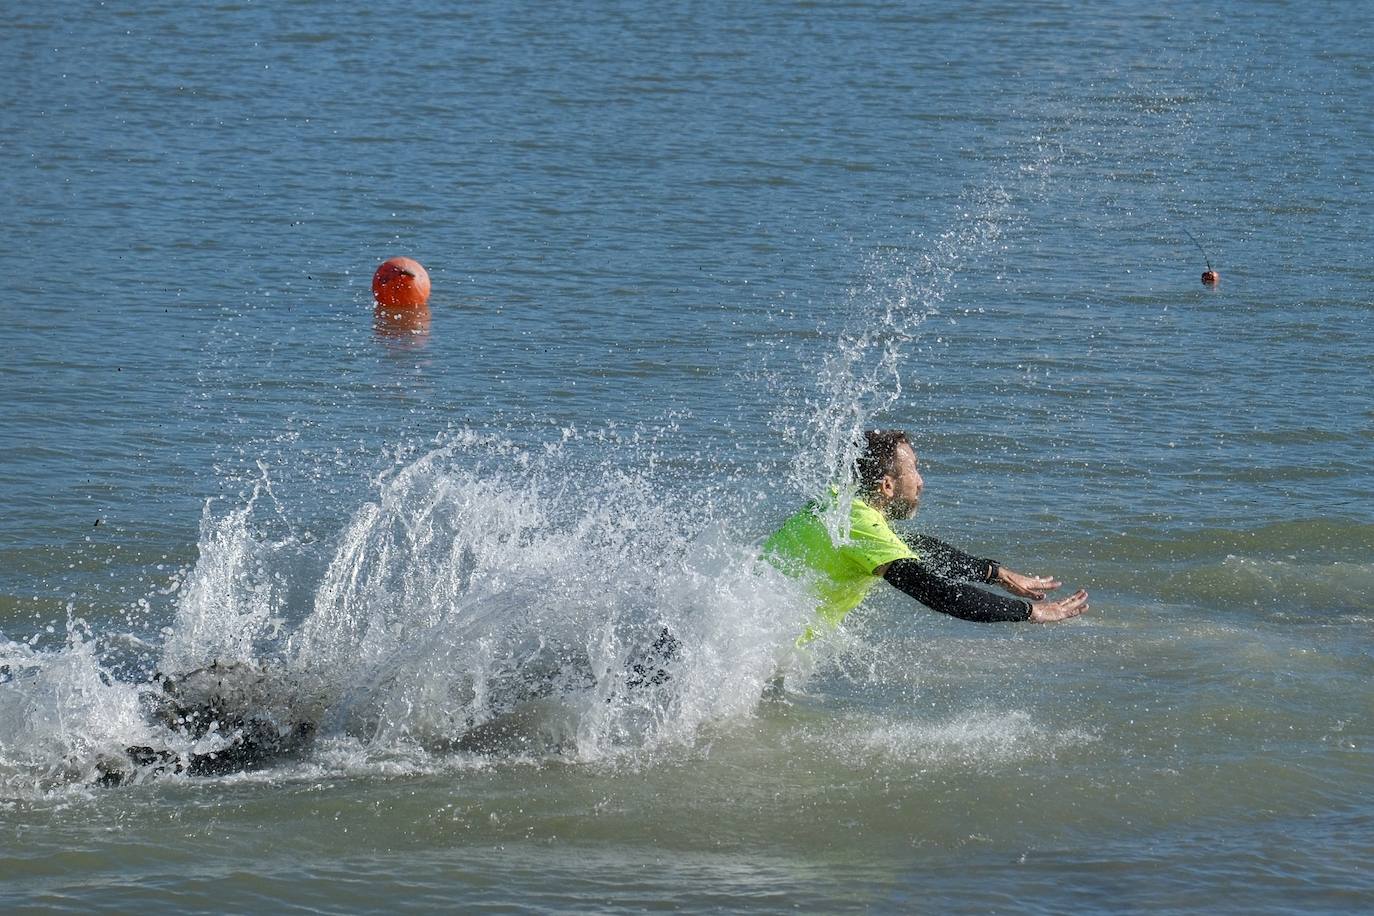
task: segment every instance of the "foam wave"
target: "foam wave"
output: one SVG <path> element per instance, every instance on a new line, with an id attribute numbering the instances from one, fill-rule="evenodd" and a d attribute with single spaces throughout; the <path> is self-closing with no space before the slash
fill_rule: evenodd
<path id="1" fill-rule="evenodd" d="M 1087 732 L 1072 729 L 1057 731 L 1045 729 L 1023 711 L 998 712 L 972 711 L 944 721 L 930 722 L 878 722 L 849 739 L 854 752 L 907 763 L 926 764 L 958 762 L 978 766 L 1028 759 L 1045 759 L 1064 749 L 1091 743 L 1097 739 Z"/>

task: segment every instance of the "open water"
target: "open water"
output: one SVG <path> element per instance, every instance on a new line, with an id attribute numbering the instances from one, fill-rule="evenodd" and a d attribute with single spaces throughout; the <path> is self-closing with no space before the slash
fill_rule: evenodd
<path id="1" fill-rule="evenodd" d="M 9 4 L 0 38 L 0 173 L 5 203 L 0 381 L 0 904 L 7 912 L 410 911 L 1341 912 L 1374 908 L 1374 272 L 1371 268 L 1374 5 L 1337 2 L 1084 3 L 812 2 L 350 4 L 237 2 Z M 844 467 L 851 433 L 871 424 L 911 430 L 928 480 L 921 529 L 1092 593 L 1091 614 L 1053 627 L 968 625 L 879 593 L 833 637 L 797 652 L 806 601 L 754 558 L 768 531 Z M 316 740 L 258 769 L 197 777 L 168 766 L 232 741 L 155 721 L 156 675 L 214 663 L 255 674 L 237 699 L 274 723 L 317 722 Z M 368 284 L 377 262 L 401 253 L 427 265 L 435 290 L 426 313 L 375 316 Z M 682 643 L 668 682 L 630 690 L 626 668 L 665 625 Z"/>

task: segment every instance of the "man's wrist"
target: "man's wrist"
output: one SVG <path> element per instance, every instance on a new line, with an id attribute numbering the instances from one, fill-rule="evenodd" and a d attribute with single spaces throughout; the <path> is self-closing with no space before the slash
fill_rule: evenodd
<path id="1" fill-rule="evenodd" d="M 996 561 L 987 560 L 988 570 L 984 581 L 989 584 L 996 584 L 1000 581 L 1001 567 Z"/>

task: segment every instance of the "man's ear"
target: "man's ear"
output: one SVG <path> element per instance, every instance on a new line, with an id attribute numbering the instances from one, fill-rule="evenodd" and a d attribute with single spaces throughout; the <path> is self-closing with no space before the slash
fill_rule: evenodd
<path id="1" fill-rule="evenodd" d="M 884 474 L 879 485 L 879 492 L 885 497 L 889 498 L 895 494 L 895 482 L 890 474 Z"/>

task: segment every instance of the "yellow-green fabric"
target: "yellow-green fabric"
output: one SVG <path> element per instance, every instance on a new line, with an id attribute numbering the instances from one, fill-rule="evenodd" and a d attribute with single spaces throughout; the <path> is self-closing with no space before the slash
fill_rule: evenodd
<path id="1" fill-rule="evenodd" d="M 914 558 L 915 554 L 892 529 L 885 516 L 856 497 L 850 511 L 850 538 L 839 546 L 833 543 L 823 520 L 824 506 L 812 501 L 788 519 L 764 544 L 764 554 L 776 568 L 793 577 L 809 577 L 818 600 L 818 615 L 824 624 L 834 626 L 859 604 L 878 579 L 873 570 L 897 559 Z"/>

